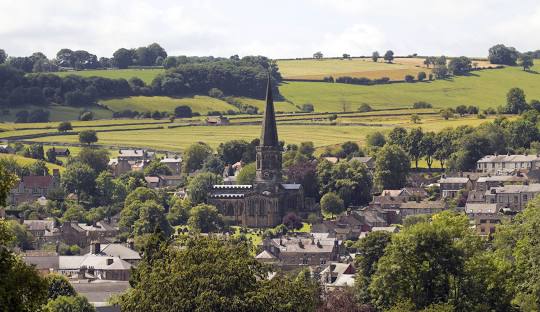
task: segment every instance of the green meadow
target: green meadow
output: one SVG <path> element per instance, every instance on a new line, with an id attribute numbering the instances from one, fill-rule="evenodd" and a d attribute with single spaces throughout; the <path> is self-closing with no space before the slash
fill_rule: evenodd
<path id="1" fill-rule="evenodd" d="M 54 74 L 64 77 L 70 75 L 75 75 L 85 77 L 90 77 L 94 76 L 108 78 L 113 79 L 117 79 L 122 78 L 127 80 L 133 77 L 137 77 L 143 80 L 146 84 L 150 84 L 155 77 L 164 71 L 164 69 L 111 69 L 107 70 L 87 70 L 75 71 L 55 72 Z"/>
<path id="2" fill-rule="evenodd" d="M 331 112 L 347 110 L 354 111 L 363 103 L 368 103 L 373 109 L 383 109 L 403 107 L 411 107 L 416 101 L 425 101 L 431 103 L 436 108 L 454 107 L 458 105 L 475 105 L 481 108 L 496 107 L 505 104 L 507 91 L 513 87 L 519 87 L 525 90 L 528 99 L 540 99 L 540 74 L 535 72 L 540 70 L 540 65 L 535 65 L 532 72 L 526 72 L 517 67 L 508 67 L 501 69 L 494 69 L 475 71 L 468 76 L 455 77 L 445 80 L 438 80 L 430 82 L 400 83 L 368 86 L 334 83 L 312 82 L 285 82 L 280 85 L 280 91 L 283 96 L 297 105 L 312 103 L 316 111 L 323 112 Z"/>
<path id="3" fill-rule="evenodd" d="M 229 110 L 238 111 L 236 107 L 224 101 L 207 96 L 202 96 L 196 95 L 192 97 L 187 97 L 177 98 L 162 96 L 135 96 L 123 98 L 118 98 L 99 101 L 101 104 L 106 106 L 113 111 L 120 111 L 128 109 L 140 112 L 151 111 L 164 111 L 172 113 L 177 106 L 186 105 L 191 107 L 192 111 L 205 115 L 210 111 L 216 111 L 225 112 Z"/>

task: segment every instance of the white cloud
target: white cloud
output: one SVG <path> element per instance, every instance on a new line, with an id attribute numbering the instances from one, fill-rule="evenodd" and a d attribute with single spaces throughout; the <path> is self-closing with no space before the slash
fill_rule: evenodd
<path id="1" fill-rule="evenodd" d="M 233 54 L 260 54 L 272 57 L 296 57 L 309 56 L 320 49 L 325 55 L 368 54 L 375 50 L 393 49 L 399 55 L 412 53 L 483 56 L 491 45 L 498 43 L 508 43 L 519 49 L 540 49 L 540 39 L 532 34 L 540 32 L 540 3 L 536 0 L 520 0 L 519 5 L 505 0 L 395 0 L 379 1 L 357 0 L 275 0 L 270 3 L 261 1 L 245 0 L 220 1 L 216 0 L 92 0 L 1 0 L 0 5 L 0 46 L 11 55 L 28 55 L 35 51 L 42 51 L 52 58 L 60 48 L 84 49 L 102 56 L 109 56 L 119 47 L 136 47 L 158 41 L 170 54 L 229 56 Z"/>

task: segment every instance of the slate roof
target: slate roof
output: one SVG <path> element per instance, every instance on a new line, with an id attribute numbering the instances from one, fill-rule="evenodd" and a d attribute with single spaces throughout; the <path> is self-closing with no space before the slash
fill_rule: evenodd
<path id="1" fill-rule="evenodd" d="M 256 256 L 255 259 L 276 259 L 276 257 L 266 250 L 264 250 Z"/>
<path id="2" fill-rule="evenodd" d="M 523 176 L 510 175 L 506 175 L 498 176 L 500 175 L 496 175 L 492 176 L 489 176 L 479 177 L 477 181 L 478 183 L 497 182 L 523 182 L 528 180 L 527 178 Z"/>
<path id="3" fill-rule="evenodd" d="M 141 258 L 140 254 L 137 252 L 122 244 L 119 244 L 113 243 L 111 244 L 101 244 L 101 253 L 108 256 L 114 257 L 118 257 L 123 260 L 140 260 Z"/>
<path id="4" fill-rule="evenodd" d="M 30 265 L 34 265 L 38 270 L 42 270 L 51 269 L 58 270 L 59 266 L 59 256 L 57 255 L 43 255 L 33 256 L 27 255 L 29 256 L 23 256 L 23 259 L 26 264 Z"/>
<path id="5" fill-rule="evenodd" d="M 182 162 L 182 158 L 178 157 L 180 158 L 165 158 L 161 160 L 160 159 L 160 163 L 180 163 Z"/>
<path id="6" fill-rule="evenodd" d="M 282 242 L 280 245 L 280 239 L 277 238 L 272 240 L 273 245 L 279 248 L 281 254 L 294 253 L 328 253 L 332 252 L 334 248 L 335 240 L 333 239 L 318 239 L 314 238 L 312 243 L 312 238 L 302 238 L 294 237 L 292 238 L 281 238 Z M 302 246 L 300 246 L 299 242 L 302 242 Z"/>
<path id="7" fill-rule="evenodd" d="M 440 184 L 444 183 L 461 184 L 465 184 L 469 182 L 470 180 L 469 178 L 465 177 L 447 177 L 445 178 L 441 178 L 439 181 Z"/>
<path id="8" fill-rule="evenodd" d="M 79 280 L 75 281 L 70 281 L 71 284 L 77 292 L 79 294 L 86 297 L 90 303 L 106 303 L 112 295 L 120 294 L 126 291 L 129 287 L 129 282 L 127 281 L 96 280 L 90 282 L 86 280 Z"/>
<path id="9" fill-rule="evenodd" d="M 491 188 L 491 189 L 486 191 L 485 195 L 491 194 L 492 189 L 498 194 L 509 193 L 507 194 L 524 193 L 540 193 L 540 184 L 530 184 L 528 185 L 508 185 L 501 187 L 497 187 Z"/>
<path id="10" fill-rule="evenodd" d="M 288 184 L 282 183 L 281 185 L 284 189 L 289 190 L 299 190 L 301 188 L 301 184 Z"/>
<path id="11" fill-rule="evenodd" d="M 540 161 L 540 157 L 536 155 L 521 155 L 516 154 L 512 155 L 489 155 L 485 156 L 479 160 L 478 159 L 478 163 L 504 162 L 523 162 Z"/>
<path id="12" fill-rule="evenodd" d="M 465 212 L 468 214 L 492 214 L 497 213 L 497 204 L 495 203 L 467 203 L 465 207 Z"/>
<path id="13" fill-rule="evenodd" d="M 403 209 L 445 209 L 446 207 L 446 203 L 442 201 L 429 201 L 425 200 L 419 202 L 413 201 L 409 201 L 402 204 L 400 208 Z"/>
<path id="14" fill-rule="evenodd" d="M 100 255 L 89 254 L 81 256 L 59 256 L 59 270 L 77 270 L 84 266 L 88 267 L 92 267 L 97 270 L 128 270 L 131 268 L 131 264 L 117 257 L 104 256 Z M 109 260 L 112 259 L 112 264 L 107 264 L 107 260 Z"/>
<path id="15" fill-rule="evenodd" d="M 54 229 L 54 220 L 24 220 L 23 223 L 27 228 L 28 230 L 33 231 L 53 231 Z"/>

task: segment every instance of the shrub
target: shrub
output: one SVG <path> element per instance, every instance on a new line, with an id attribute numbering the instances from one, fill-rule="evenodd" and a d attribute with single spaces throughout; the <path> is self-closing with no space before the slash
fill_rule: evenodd
<path id="1" fill-rule="evenodd" d="M 328 118 L 330 121 L 334 121 L 338 118 L 337 114 L 333 114 L 328 117 Z"/>
<path id="2" fill-rule="evenodd" d="M 304 104 L 303 104 L 301 108 L 302 112 L 304 112 L 309 113 L 314 111 L 314 105 L 310 103 L 306 103 Z"/>
<path id="3" fill-rule="evenodd" d="M 432 108 L 432 104 L 424 101 L 418 101 L 413 104 L 413 108 L 415 109 Z"/>
<path id="4" fill-rule="evenodd" d="M 84 113 L 83 111 L 79 117 L 79 119 L 82 121 L 88 121 L 93 120 L 94 116 L 93 112 L 89 111 L 85 111 Z"/>
<path id="5" fill-rule="evenodd" d="M 373 110 L 370 105 L 366 103 L 362 103 L 358 108 L 358 111 L 361 112 L 369 112 Z"/>
<path id="6" fill-rule="evenodd" d="M 216 98 L 220 99 L 223 98 L 224 94 L 223 93 L 220 89 L 216 88 L 211 88 L 208 93 L 210 97 Z"/>
<path id="7" fill-rule="evenodd" d="M 190 107 L 186 105 L 183 105 L 176 107 L 174 111 L 176 117 L 183 118 L 191 118 L 193 115 L 191 107 Z"/>
<path id="8" fill-rule="evenodd" d="M 22 110 L 16 113 L 16 118 L 14 122 L 17 123 L 24 123 L 28 122 L 29 112 L 26 110 Z"/>
<path id="9" fill-rule="evenodd" d="M 410 75 L 406 75 L 404 79 L 406 80 L 404 81 L 411 83 L 409 82 L 414 82 L 414 76 Z"/>
<path id="10" fill-rule="evenodd" d="M 426 73 L 422 71 L 423 72 L 419 72 L 417 76 L 418 81 L 422 81 L 426 79 L 427 77 Z"/>
<path id="11" fill-rule="evenodd" d="M 60 122 L 57 128 L 58 131 L 61 132 L 65 132 L 73 129 L 73 128 L 70 122 L 66 121 L 62 121 L 64 122 Z"/>

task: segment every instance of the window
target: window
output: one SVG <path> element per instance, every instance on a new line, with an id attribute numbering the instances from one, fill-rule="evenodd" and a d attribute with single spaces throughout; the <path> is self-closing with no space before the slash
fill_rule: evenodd
<path id="1" fill-rule="evenodd" d="M 523 200 L 526 201 L 528 200 L 527 196 L 525 193 L 523 196 Z"/>
<path id="2" fill-rule="evenodd" d="M 326 259 L 324 258 L 320 258 L 320 265 L 325 265 L 326 263 Z"/>
<path id="3" fill-rule="evenodd" d="M 516 196 L 518 195 L 514 196 L 514 202 L 517 203 L 518 203 L 518 196 Z"/>

